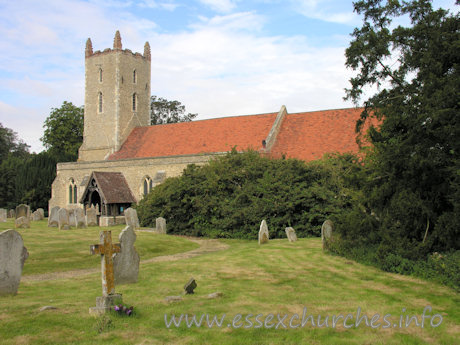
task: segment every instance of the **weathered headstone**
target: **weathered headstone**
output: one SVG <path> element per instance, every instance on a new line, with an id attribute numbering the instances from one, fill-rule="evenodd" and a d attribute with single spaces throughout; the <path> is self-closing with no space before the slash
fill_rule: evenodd
<path id="1" fill-rule="evenodd" d="M 98 225 L 97 218 L 96 210 L 93 204 L 91 207 L 86 209 L 86 225 L 89 226 L 96 226 Z"/>
<path id="2" fill-rule="evenodd" d="M 16 207 L 15 214 L 16 218 L 25 217 L 29 218 L 30 216 L 30 208 L 29 206 L 24 204 L 21 204 Z"/>
<path id="3" fill-rule="evenodd" d="M 19 233 L 14 230 L 7 230 L 0 233 L 0 295 L 12 294 L 16 294 L 18 289 L 22 273 L 23 265 L 29 254 L 24 245 L 22 238 Z"/>
<path id="4" fill-rule="evenodd" d="M 321 228 L 321 235 L 323 247 L 323 249 L 328 249 L 328 243 L 331 241 L 333 232 L 333 225 L 332 221 L 328 220 L 326 220 L 323 224 Z"/>
<path id="5" fill-rule="evenodd" d="M 193 294 L 194 292 L 194 290 L 197 286 L 197 284 L 194 278 L 191 278 L 188 282 L 184 287 L 184 293 L 187 294 Z"/>
<path id="6" fill-rule="evenodd" d="M 68 211 L 67 209 L 69 221 L 69 226 L 74 228 L 77 227 L 75 211 L 75 209 L 69 209 Z"/>
<path id="7" fill-rule="evenodd" d="M 129 208 L 124 211 L 124 212 L 126 224 L 134 229 L 138 229 L 140 228 L 139 221 L 136 210 L 132 208 Z"/>
<path id="8" fill-rule="evenodd" d="M 286 227 L 285 230 L 287 237 L 290 243 L 291 242 L 295 242 L 297 241 L 297 237 L 295 231 L 292 227 Z"/>
<path id="9" fill-rule="evenodd" d="M 166 234 L 167 230 L 166 226 L 166 222 L 165 218 L 161 217 L 157 217 L 159 218 L 156 218 L 156 229 L 157 233 L 162 234 Z"/>
<path id="10" fill-rule="evenodd" d="M 267 224 L 265 220 L 262 220 L 258 236 L 258 241 L 259 245 L 266 243 L 269 241 L 269 235 L 268 228 Z"/>
<path id="11" fill-rule="evenodd" d="M 68 212 L 65 208 L 61 208 L 58 212 L 59 226 L 59 230 L 69 230 L 70 228 L 69 220 L 69 216 Z"/>
<path id="12" fill-rule="evenodd" d="M 48 219 L 48 227 L 59 227 L 59 215 L 58 215 L 60 208 L 59 206 L 56 206 L 51 209 Z"/>
<path id="13" fill-rule="evenodd" d="M 15 218 L 15 211 L 14 209 L 10 209 L 9 212 L 8 216 L 10 217 L 8 218 Z"/>
<path id="14" fill-rule="evenodd" d="M 43 208 L 39 208 L 35 211 L 38 212 L 39 212 L 41 216 L 41 219 L 44 219 L 45 217 L 44 210 Z"/>
<path id="15" fill-rule="evenodd" d="M 22 217 L 17 218 L 15 221 L 15 227 L 18 228 L 30 228 L 30 221 L 29 217 L 22 216 Z"/>
<path id="16" fill-rule="evenodd" d="M 0 222 L 6 222 L 7 220 L 7 210 L 5 209 L 0 209 Z"/>
<path id="17" fill-rule="evenodd" d="M 43 219 L 42 214 L 37 210 L 32 213 L 32 221 L 39 221 Z"/>
<path id="18" fill-rule="evenodd" d="M 100 244 L 92 245 L 90 247 L 90 253 L 93 255 L 101 254 L 102 291 L 102 296 L 96 298 L 96 306 L 89 309 L 90 314 L 99 315 L 110 311 L 112 306 L 116 303 L 121 303 L 122 294 L 115 294 L 113 258 L 113 254 L 121 252 L 121 245 L 118 243 L 112 245 L 111 231 L 101 231 L 100 236 Z"/>
<path id="19" fill-rule="evenodd" d="M 134 246 L 134 243 L 136 239 L 136 234 L 131 226 L 127 226 L 119 235 L 119 239 L 121 246 L 121 252 L 116 254 L 113 259 L 114 270 L 115 280 L 115 284 L 123 284 L 136 283 L 138 278 L 140 258 Z"/>
<path id="20" fill-rule="evenodd" d="M 74 210 L 75 223 L 77 228 L 86 228 L 86 222 L 85 215 L 83 209 L 79 208 L 78 208 Z"/>

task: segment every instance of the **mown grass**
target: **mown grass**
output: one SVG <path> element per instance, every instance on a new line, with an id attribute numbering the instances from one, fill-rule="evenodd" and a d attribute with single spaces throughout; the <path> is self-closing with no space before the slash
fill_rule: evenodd
<path id="1" fill-rule="evenodd" d="M 101 230 L 112 230 L 112 242 L 118 242 L 118 236 L 125 226 L 121 225 L 103 228 L 97 227 L 91 227 L 84 229 L 61 230 L 47 227 L 47 219 L 36 222 L 31 222 L 31 229 L 15 229 L 20 233 L 29 252 L 29 256 L 23 270 L 23 275 L 47 273 L 89 268 L 95 268 L 100 259 L 96 256 L 91 256 L 89 251 L 90 245 L 99 243 L 99 235 Z M 198 244 L 189 241 L 183 238 L 158 235 L 147 232 L 136 232 L 137 237 L 135 245 L 142 259 L 147 259 L 158 256 L 168 255 L 191 250 L 197 248 Z M 14 221 L 10 219 L 5 223 L 0 223 L 0 231 L 8 229 L 14 229 Z"/>
<path id="2" fill-rule="evenodd" d="M 380 270 L 322 252 L 320 239 L 301 239 L 294 244 L 284 240 L 274 240 L 259 247 L 256 241 L 226 240 L 229 249 L 184 260 L 146 264 L 141 265 L 138 284 L 116 286 L 117 291 L 123 294 L 124 303 L 135 306 L 136 315 L 128 318 L 110 315 L 111 327 L 104 328 L 102 319 L 89 316 L 88 308 L 95 305 L 95 298 L 101 294 L 100 275 L 96 274 L 62 280 L 22 282 L 17 296 L 0 297 L 0 332 L 3 344 L 167 344 L 429 344 L 457 344 L 460 337 L 460 298 L 456 292 L 444 286 L 410 277 L 386 273 Z M 434 329 L 427 320 L 423 329 L 412 324 L 402 328 L 373 329 L 363 324 L 346 330 L 341 323 L 337 328 L 315 327 L 310 324 L 295 329 L 235 328 L 226 326 L 236 314 L 243 314 L 242 322 L 248 314 L 287 314 L 289 319 L 295 312 L 302 317 L 303 308 L 316 317 L 321 314 L 323 323 L 325 316 L 353 314 L 353 323 L 359 306 L 367 316 L 391 314 L 391 322 L 398 323 L 400 314 L 420 317 L 426 305 L 433 307 L 431 314 L 442 314 L 443 323 Z M 222 328 L 195 327 L 187 328 L 184 324 L 178 328 L 165 326 L 165 316 L 185 314 L 199 316 L 204 313 L 226 317 Z M 164 297 L 179 294 L 190 277 L 194 277 L 198 284 L 194 295 L 183 296 L 182 302 L 166 303 Z M 222 292 L 224 296 L 217 299 L 206 299 L 207 294 L 217 291 Z M 39 307 L 51 305 L 59 309 L 39 312 Z M 69 239 L 65 246 L 74 246 L 73 241 Z M 174 236 L 165 236 L 167 240 L 176 241 Z M 154 243 L 158 235 L 152 234 Z"/>

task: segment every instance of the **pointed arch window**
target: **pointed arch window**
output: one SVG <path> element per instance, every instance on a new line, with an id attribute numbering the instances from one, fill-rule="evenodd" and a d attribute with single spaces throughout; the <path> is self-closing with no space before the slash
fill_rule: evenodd
<path id="1" fill-rule="evenodd" d="M 103 112 L 103 97 L 102 92 L 99 92 L 98 97 L 98 112 L 101 113 Z"/>
<path id="2" fill-rule="evenodd" d="M 133 83 L 137 83 L 137 79 L 136 70 L 133 70 Z"/>
<path id="3" fill-rule="evenodd" d="M 143 181 L 143 194 L 144 196 L 148 194 L 152 189 L 153 187 L 153 183 L 152 179 L 148 176 L 146 176 Z"/>
<path id="4" fill-rule="evenodd" d="M 137 95 L 135 92 L 132 97 L 132 109 L 133 111 L 137 111 Z"/>
<path id="5" fill-rule="evenodd" d="M 68 196 L 69 204 L 76 204 L 77 202 L 77 185 L 72 177 L 69 182 L 68 191 Z"/>
<path id="6" fill-rule="evenodd" d="M 103 80 L 103 72 L 102 68 L 99 68 L 99 82 L 102 82 Z"/>

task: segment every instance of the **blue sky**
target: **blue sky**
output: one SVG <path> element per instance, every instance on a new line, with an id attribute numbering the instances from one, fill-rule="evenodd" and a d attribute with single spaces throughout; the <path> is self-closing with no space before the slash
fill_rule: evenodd
<path id="1" fill-rule="evenodd" d="M 342 98 L 352 72 L 344 67 L 344 52 L 350 40 L 350 32 L 362 22 L 353 12 L 352 2 L 347 0 L 146 0 L 137 1 L 100 0 L 0 0 L 0 120 L 1 124 L 12 129 L 37 153 L 43 149 L 39 139 L 43 132 L 43 123 L 52 108 L 59 108 L 63 101 L 70 101 L 77 105 L 84 105 L 84 51 L 86 39 L 91 37 L 94 51 L 112 47 L 115 30 L 120 30 L 123 47 L 142 53 L 145 41 L 149 41 L 152 51 L 151 94 L 182 102 L 189 112 L 198 113 L 200 119 L 278 111 L 284 104 L 290 112 L 350 107 Z M 454 8 L 455 0 L 435 0 L 434 7 Z"/>

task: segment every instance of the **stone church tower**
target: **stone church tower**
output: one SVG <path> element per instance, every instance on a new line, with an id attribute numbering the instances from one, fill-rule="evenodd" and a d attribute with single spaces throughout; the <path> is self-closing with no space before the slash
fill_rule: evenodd
<path id="1" fill-rule="evenodd" d="M 133 129 L 138 126 L 150 126 L 150 120 L 149 107 L 150 103 L 151 57 L 149 42 L 145 43 L 144 54 L 134 53 L 128 49 L 123 50 L 119 31 L 117 31 L 114 40 L 113 49 L 108 48 L 103 51 L 97 51 L 93 52 L 91 39 L 87 39 L 85 53 L 85 96 L 84 119 L 84 134 L 83 143 L 79 150 L 79 161 L 93 161 L 104 160 L 111 154 L 119 150 L 121 146 Z"/>

